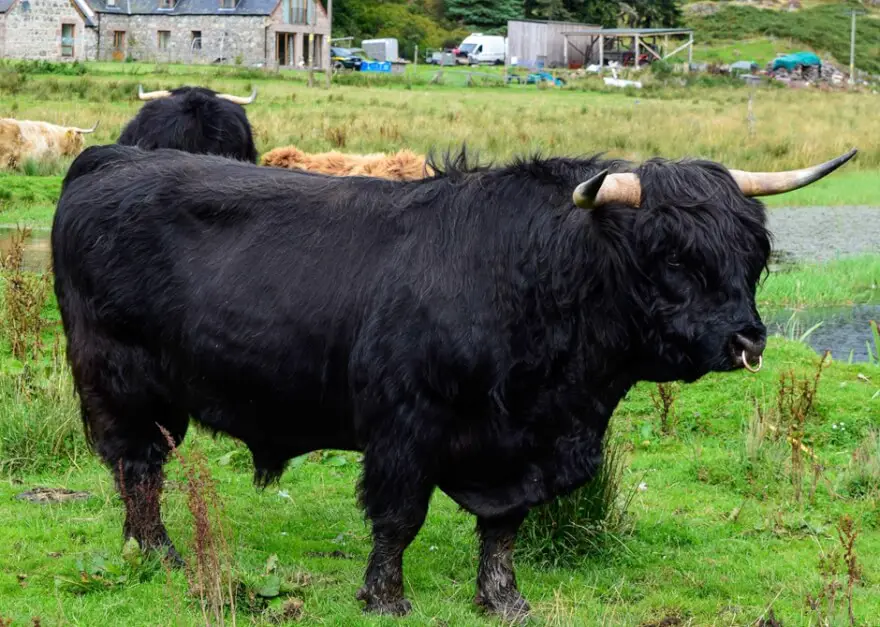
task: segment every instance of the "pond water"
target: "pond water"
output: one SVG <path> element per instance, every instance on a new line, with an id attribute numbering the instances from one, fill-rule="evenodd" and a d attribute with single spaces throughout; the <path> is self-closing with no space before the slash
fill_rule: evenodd
<path id="1" fill-rule="evenodd" d="M 49 266 L 51 258 L 50 229 L 32 229 L 31 234 L 25 241 L 23 260 L 23 269 L 32 272 L 42 272 Z M 0 259 L 4 259 L 10 254 L 13 242 L 17 235 L 17 230 L 13 228 L 0 227 Z"/>
<path id="2" fill-rule="evenodd" d="M 822 354 L 829 349 L 833 358 L 838 361 L 848 361 L 851 354 L 853 362 L 868 362 L 868 342 L 875 355 L 877 350 L 873 343 L 870 321 L 874 320 L 880 323 L 880 304 L 843 307 L 818 307 L 801 310 L 779 310 L 761 315 L 770 336 L 776 334 L 796 339 L 808 331 L 816 324 L 822 324 L 807 336 L 806 341 L 818 354 Z"/>

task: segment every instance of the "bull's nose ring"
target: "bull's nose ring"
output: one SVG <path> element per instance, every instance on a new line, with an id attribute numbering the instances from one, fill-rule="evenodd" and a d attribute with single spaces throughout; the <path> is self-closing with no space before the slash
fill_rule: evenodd
<path id="1" fill-rule="evenodd" d="M 742 353 L 741 357 L 744 367 L 750 372 L 755 373 L 759 372 L 762 368 L 763 362 L 763 356 L 759 354 L 759 359 L 757 367 L 752 367 L 749 363 L 747 357 L 745 349 Z"/>

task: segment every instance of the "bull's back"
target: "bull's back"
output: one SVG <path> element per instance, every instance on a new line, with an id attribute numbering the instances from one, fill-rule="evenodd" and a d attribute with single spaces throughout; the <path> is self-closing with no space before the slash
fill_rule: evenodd
<path id="1" fill-rule="evenodd" d="M 408 264 L 399 256 L 404 238 L 394 216 L 367 209 L 357 202 L 364 188 L 341 184 L 343 180 L 245 165 L 223 159 L 166 151 L 148 152 L 122 145 L 87 149 L 73 164 L 66 178 L 53 229 L 53 253 L 61 308 L 66 306 L 65 296 L 75 292 L 77 303 L 92 303 L 81 316 L 104 333 L 183 355 L 195 378 L 227 382 L 243 376 L 253 381 L 299 380 L 318 390 L 330 383 L 315 369 L 328 360 L 340 366 L 346 363 L 361 323 L 376 299 L 382 299 Z"/>

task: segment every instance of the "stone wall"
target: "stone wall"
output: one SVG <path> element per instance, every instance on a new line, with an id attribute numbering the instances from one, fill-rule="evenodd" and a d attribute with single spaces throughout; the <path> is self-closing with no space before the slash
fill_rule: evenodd
<path id="1" fill-rule="evenodd" d="M 96 43 L 96 29 L 87 28 L 82 17 L 69 0 L 38 0 L 30 2 L 29 11 L 24 11 L 20 1 L 11 7 L 5 16 L 5 33 L 2 50 L 3 56 L 21 59 L 36 59 L 52 61 L 95 59 Z M 63 23 L 74 25 L 74 43 L 72 56 L 62 56 L 61 36 Z"/>
<path id="2" fill-rule="evenodd" d="M 129 57 L 139 61 L 149 61 L 187 63 L 211 63 L 222 56 L 226 58 L 226 63 L 235 63 L 239 61 L 244 65 L 265 61 L 266 29 L 266 18 L 261 16 L 214 16 L 118 15 L 102 14 L 100 24 L 101 60 L 112 60 L 116 52 L 116 59 Z M 123 51 L 114 51 L 114 31 L 125 31 L 126 46 Z M 159 50 L 159 31 L 169 31 L 170 36 L 167 49 Z M 201 32 L 201 49 L 193 49 L 193 31 Z"/>

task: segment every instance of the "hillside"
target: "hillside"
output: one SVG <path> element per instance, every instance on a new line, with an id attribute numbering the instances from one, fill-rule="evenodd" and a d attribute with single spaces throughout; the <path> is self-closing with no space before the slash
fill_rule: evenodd
<path id="1" fill-rule="evenodd" d="M 848 65 L 850 49 L 850 17 L 845 9 L 857 3 L 823 3 L 792 11 L 777 10 L 740 4 L 702 2 L 686 6 L 685 19 L 687 25 L 696 29 L 696 38 L 702 47 L 720 44 L 750 42 L 754 48 L 750 52 L 758 57 L 781 51 L 771 46 L 763 46 L 753 40 L 774 38 L 792 41 L 788 52 L 802 48 L 811 49 L 818 53 L 832 56 L 842 65 Z M 873 73 L 880 73 L 880 22 L 876 10 L 857 18 L 856 68 Z M 754 58 L 760 62 L 768 62 L 771 58 Z"/>

